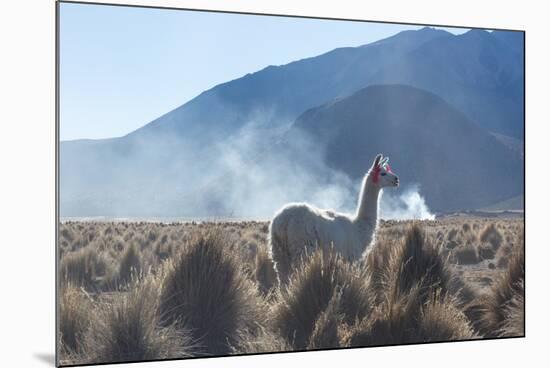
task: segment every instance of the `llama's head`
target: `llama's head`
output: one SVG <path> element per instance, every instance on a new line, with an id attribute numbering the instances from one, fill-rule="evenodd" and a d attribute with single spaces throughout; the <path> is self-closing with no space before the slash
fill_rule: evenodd
<path id="1" fill-rule="evenodd" d="M 372 182 L 380 187 L 397 187 L 399 184 L 399 179 L 397 175 L 393 173 L 388 163 L 389 159 L 388 157 L 383 158 L 383 154 L 378 154 L 375 158 L 373 165 L 369 173 Z"/>

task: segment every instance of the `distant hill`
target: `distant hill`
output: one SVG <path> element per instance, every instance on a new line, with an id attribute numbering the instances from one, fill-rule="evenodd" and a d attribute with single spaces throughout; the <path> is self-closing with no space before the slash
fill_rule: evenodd
<path id="1" fill-rule="evenodd" d="M 403 184 L 418 183 L 421 191 L 431 209 L 439 211 L 479 208 L 523 193 L 523 163 L 520 156 L 471 121 L 462 113 L 436 95 L 413 87 L 400 85 L 369 86 L 347 98 L 328 103 L 305 112 L 297 121 L 288 136 L 304 131 L 325 147 L 325 159 L 329 166 L 343 171 L 353 178 L 360 178 L 368 169 L 372 158 L 378 151 L 390 156 L 393 170 L 399 175 Z"/>
<path id="2" fill-rule="evenodd" d="M 490 211 L 523 211 L 524 207 L 524 195 L 519 195 L 497 203 L 487 206 L 481 210 Z"/>
<path id="3" fill-rule="evenodd" d="M 490 33 L 482 30 L 473 30 L 454 37 L 438 38 L 425 43 L 403 57 L 389 63 L 372 78 L 371 83 L 382 84 L 408 84 L 435 93 L 456 108 L 465 113 L 470 120 L 490 131 L 514 137 L 523 140 L 524 93 L 523 58 L 517 51 L 523 48 L 522 34 L 496 31 Z"/>

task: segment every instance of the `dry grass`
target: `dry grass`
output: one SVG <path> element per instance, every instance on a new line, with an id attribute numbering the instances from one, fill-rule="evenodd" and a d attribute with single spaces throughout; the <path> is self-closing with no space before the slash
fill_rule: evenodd
<path id="1" fill-rule="evenodd" d="M 373 247 L 361 261 L 351 264 L 333 252 L 320 250 L 306 256 L 294 271 L 287 286 L 279 289 L 267 245 L 268 224 L 264 222 L 173 223 L 121 222 L 63 222 L 60 231 L 60 359 L 65 364 L 125 361 L 341 347 L 378 345 L 523 335 L 524 312 L 523 223 L 521 219 L 488 219 L 463 217 L 432 221 L 382 221 Z"/>
<path id="2" fill-rule="evenodd" d="M 91 302 L 86 294 L 79 288 L 69 284 L 63 286 L 60 291 L 59 310 L 60 332 L 59 339 L 62 355 L 66 360 L 83 352 L 83 339 L 90 323 L 90 319 L 93 317 Z"/>
<path id="3" fill-rule="evenodd" d="M 415 223 L 408 228 L 402 240 L 393 241 L 383 238 L 377 242 L 376 247 L 368 256 L 367 263 L 377 267 L 371 271 L 378 273 L 376 288 L 379 302 L 372 314 L 357 323 L 345 332 L 343 339 L 346 346 L 364 346 L 447 340 L 468 339 L 475 336 L 469 321 L 463 309 L 473 298 L 472 292 L 460 281 L 451 269 L 439 245 L 435 245 L 419 224 Z M 450 237 L 455 238 L 458 232 L 453 232 Z"/>
<path id="4" fill-rule="evenodd" d="M 342 310 L 342 290 L 337 288 L 324 311 L 319 316 L 315 322 L 313 330 L 309 338 L 308 349 L 319 349 L 339 347 L 340 345 L 340 335 L 339 331 L 341 327 L 344 317 Z"/>
<path id="5" fill-rule="evenodd" d="M 503 238 L 495 223 L 489 223 L 481 233 L 480 235 L 480 239 L 482 242 L 486 242 L 490 243 L 493 249 L 496 250 L 500 247 L 503 240 Z"/>
<path id="6" fill-rule="evenodd" d="M 480 325 L 480 330 L 484 335 L 492 337 L 511 336 L 523 335 L 524 297 L 524 280 L 525 276 L 524 263 L 524 248 L 520 240 L 519 244 L 514 250 L 508 263 L 506 271 L 499 277 L 488 295 L 483 298 L 480 304 L 480 308 L 482 312 L 482 319 Z M 523 239 L 522 235 L 518 236 Z"/>
<path id="7" fill-rule="evenodd" d="M 90 247 L 84 247 L 72 252 L 67 253 L 62 259 L 60 266 L 60 278 L 63 284 L 69 284 L 81 286 L 89 290 L 97 289 L 101 283 L 101 277 L 105 275 L 108 270 L 108 266 L 104 257 L 101 253 L 97 253 L 96 250 Z"/>
<path id="8" fill-rule="evenodd" d="M 161 326 L 157 309 L 159 297 L 158 292 L 159 285 L 155 279 L 151 277 L 138 282 L 129 292 L 119 294 L 111 300 L 104 302 L 99 302 L 94 314 L 94 318 L 85 339 L 85 355 L 89 362 L 118 362 L 187 357 L 192 355 L 194 347 L 189 334 L 186 330 L 172 326 Z"/>
<path id="9" fill-rule="evenodd" d="M 454 259 L 457 264 L 462 265 L 471 265 L 476 264 L 480 262 L 479 247 L 471 243 L 467 243 L 460 246 L 454 250 Z"/>
<path id="10" fill-rule="evenodd" d="M 472 326 L 465 313 L 460 307 L 458 303 L 451 298 L 433 298 L 424 306 L 413 341 L 428 342 L 456 340 L 464 340 L 473 339 L 478 337 L 474 331 Z"/>
<path id="11" fill-rule="evenodd" d="M 318 320 L 328 307 L 331 300 L 339 292 L 339 312 L 343 314 L 342 321 L 352 323 L 368 314 L 372 303 L 368 283 L 368 277 L 360 272 L 358 268 L 344 261 L 339 255 L 332 251 L 320 249 L 304 259 L 301 265 L 291 278 L 289 283 L 285 289 L 281 290 L 274 309 L 274 316 L 275 326 L 291 345 L 298 349 L 306 348 Z"/>
<path id="12" fill-rule="evenodd" d="M 182 251 L 169 265 L 160 296 L 160 313 L 163 324 L 175 324 L 189 329 L 195 342 L 201 347 L 200 352 L 206 355 L 219 355 L 228 354 L 231 350 L 231 346 L 238 344 L 239 334 L 242 330 L 254 330 L 263 317 L 261 300 L 257 294 L 257 288 L 243 275 L 237 260 L 228 250 L 228 243 L 219 231 L 198 235 L 185 244 Z"/>
<path id="13" fill-rule="evenodd" d="M 132 278 L 136 277 L 140 274 L 141 270 L 141 264 L 142 264 L 140 255 L 137 250 L 136 244 L 132 242 L 125 250 L 121 258 L 118 271 L 118 277 L 117 281 L 121 284 L 126 284 L 130 282 Z"/>

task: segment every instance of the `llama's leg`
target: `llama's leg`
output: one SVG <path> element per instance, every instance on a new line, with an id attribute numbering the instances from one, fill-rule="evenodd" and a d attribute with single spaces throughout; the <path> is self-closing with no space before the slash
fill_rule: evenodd
<path id="1" fill-rule="evenodd" d="M 272 257 L 280 286 L 287 284 L 290 276 L 291 270 L 291 257 L 289 247 L 289 245 L 285 239 L 275 232 L 271 234 L 271 249 Z"/>

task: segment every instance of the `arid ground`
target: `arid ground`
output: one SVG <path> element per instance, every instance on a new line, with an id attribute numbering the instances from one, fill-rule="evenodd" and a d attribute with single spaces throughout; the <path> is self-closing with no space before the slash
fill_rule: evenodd
<path id="1" fill-rule="evenodd" d="M 375 244 L 360 262 L 351 264 L 329 250 L 308 255 L 297 265 L 288 287 L 280 288 L 267 248 L 268 222 L 169 223 L 127 222 L 65 222 L 60 225 L 59 246 L 59 351 L 62 364 L 76 364 L 218 355 L 455 340 L 468 340 L 489 337 L 520 336 L 524 335 L 524 267 L 523 218 L 503 219 L 456 216 L 434 221 L 381 221 Z"/>

